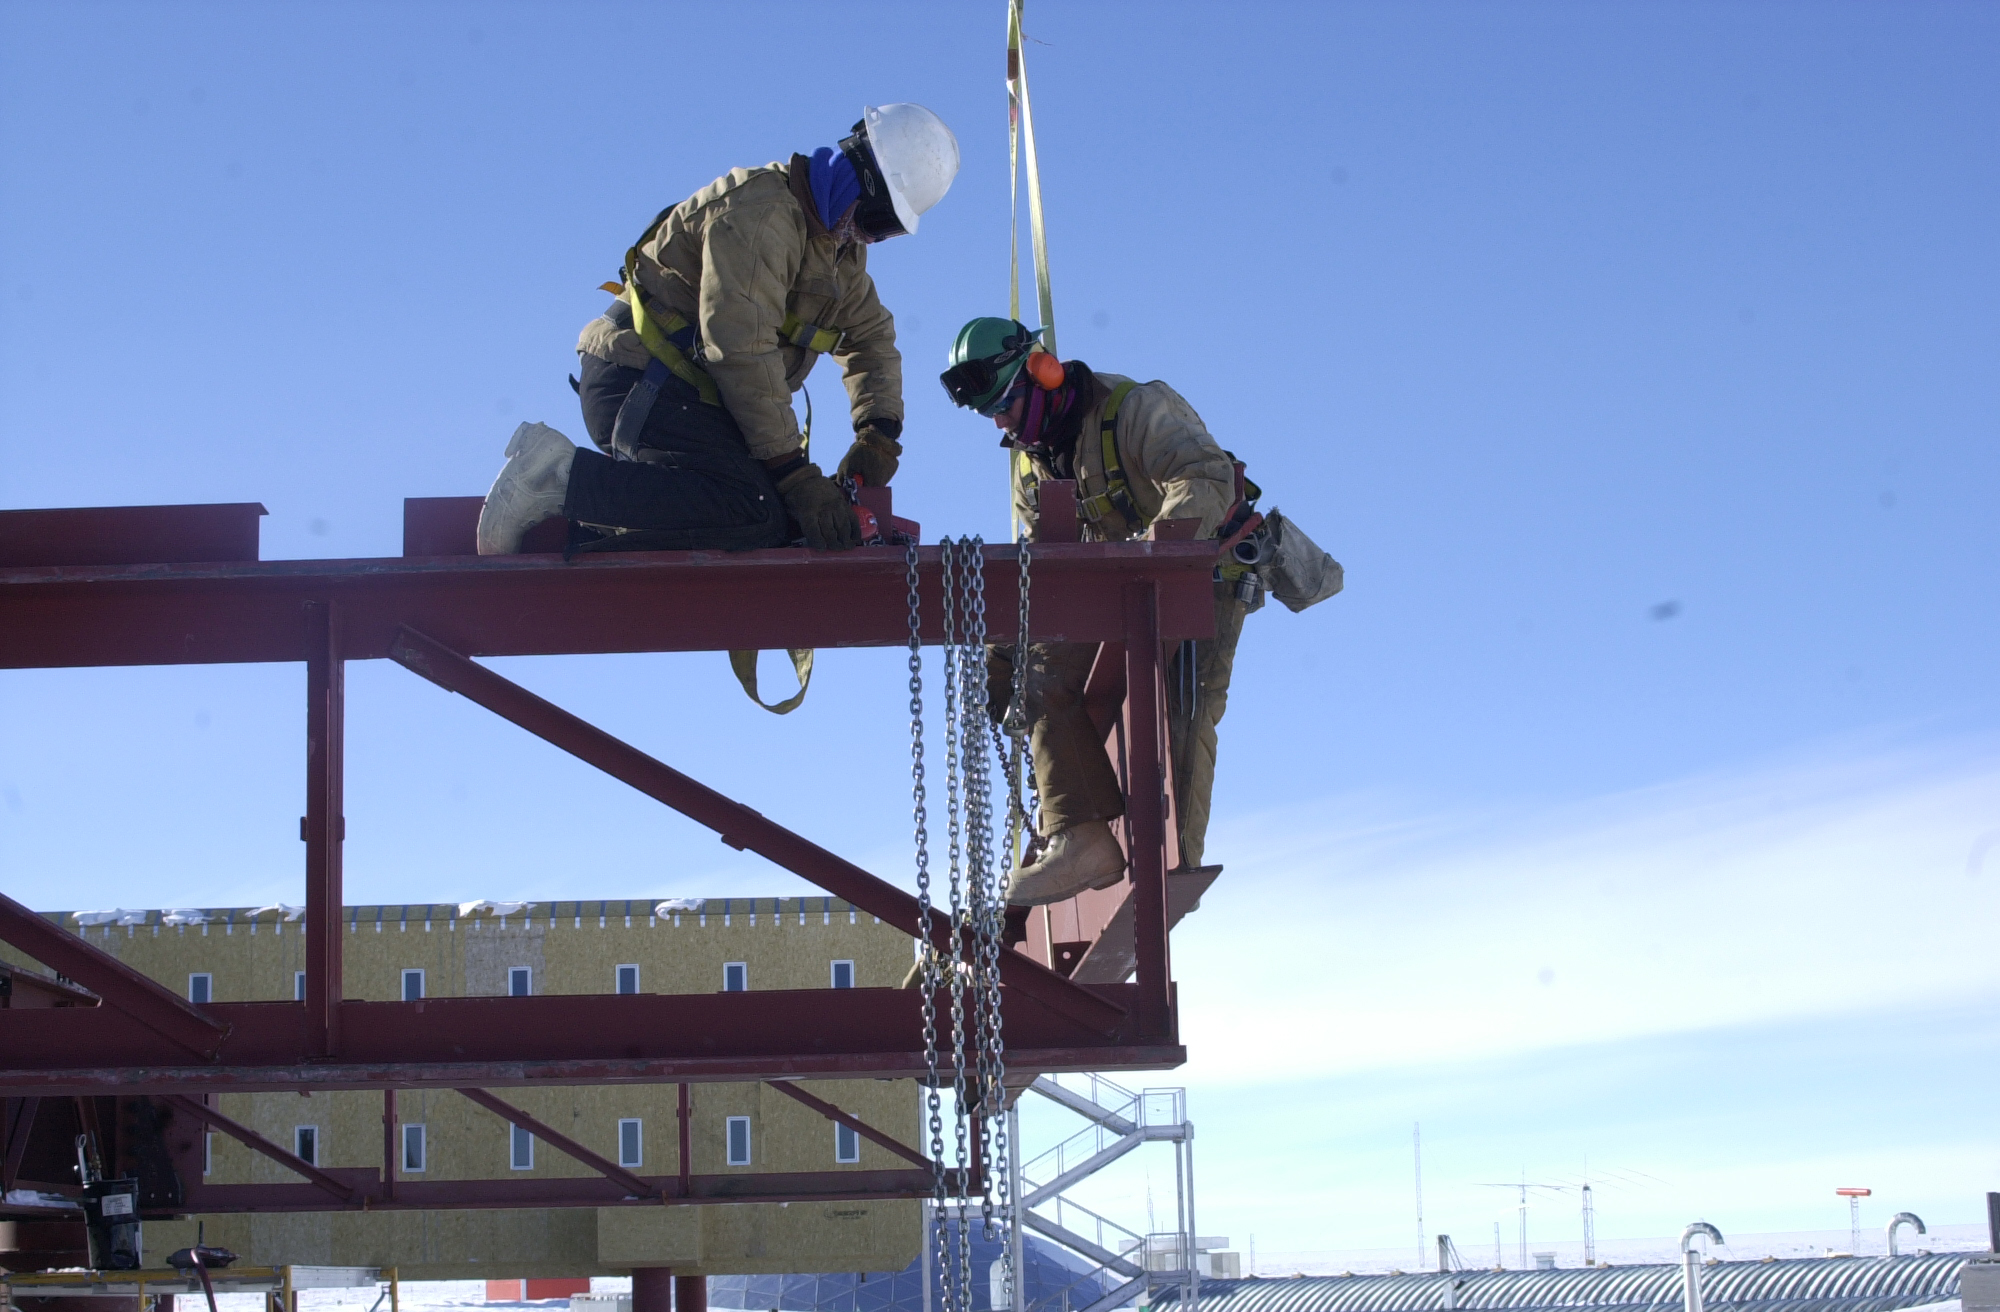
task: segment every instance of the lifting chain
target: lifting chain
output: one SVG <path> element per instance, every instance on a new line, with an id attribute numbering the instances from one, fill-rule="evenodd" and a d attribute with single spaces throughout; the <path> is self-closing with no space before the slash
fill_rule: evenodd
<path id="1" fill-rule="evenodd" d="M 1005 1054 L 1001 1023 L 1000 963 L 1006 924 L 1006 888 L 1025 814 L 1022 797 L 1025 728 L 1023 663 L 1027 635 L 1029 549 L 1020 544 L 1019 646 L 1007 723 L 997 733 L 988 712 L 984 543 L 973 537 L 941 543 L 941 611 L 946 793 L 946 888 L 935 891 L 930 867 L 922 692 L 921 613 L 917 547 L 909 546 L 905 559 L 909 617 L 909 679 L 923 1033 L 927 1079 L 924 1101 L 933 1171 L 933 1232 L 925 1238 L 935 1257 L 943 1312 L 969 1312 L 974 1302 L 970 1185 L 977 1179 L 983 1237 L 1011 1253 L 1009 1151 L 1005 1127 Z M 998 756 L 1009 795 L 1006 840 L 997 844 L 993 817 L 992 762 Z M 945 1054 L 939 1024 L 939 991 L 948 992 L 950 1052 Z M 947 1145 L 941 1091 L 947 1077 L 953 1091 L 953 1132 Z M 1011 1302 L 1011 1262 L 1004 1263 Z"/>

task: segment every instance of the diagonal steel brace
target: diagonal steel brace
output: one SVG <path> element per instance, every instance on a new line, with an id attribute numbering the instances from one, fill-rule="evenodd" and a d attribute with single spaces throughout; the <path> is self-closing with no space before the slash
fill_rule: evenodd
<path id="1" fill-rule="evenodd" d="M 406 625 L 390 645 L 389 656 L 415 673 L 482 706 L 715 831 L 733 848 L 753 851 L 913 937 L 921 937 L 916 898 L 646 754 Z M 1106 1037 L 1117 1033 L 1126 1015 L 1124 1009 L 1017 952 L 1004 952 L 1000 962 L 1003 983 L 1024 996 Z M 941 917 L 933 917 L 933 945 L 944 951 L 951 931 Z"/>
<path id="2" fill-rule="evenodd" d="M 560 1133 L 527 1113 L 484 1090 L 475 1088 L 459 1088 L 456 1092 L 588 1166 L 627 1189 L 636 1197 L 660 1197 L 661 1189 Z"/>
<path id="3" fill-rule="evenodd" d="M 830 1120 L 847 1127 L 908 1161 L 930 1170 L 934 1164 L 920 1152 L 904 1144 L 847 1112 L 804 1091 L 788 1080 L 768 1080 L 767 1084 L 778 1092 L 792 1098 Z"/>
<path id="4" fill-rule="evenodd" d="M 162 1101 L 226 1134 L 308 1180 L 313 1184 L 346 1202 L 353 1202 L 361 1198 L 361 1191 L 283 1149 L 249 1128 L 190 1097 L 182 1095 L 166 1095 Z"/>
<path id="5" fill-rule="evenodd" d="M 104 1004 L 205 1059 L 213 1059 L 231 1027 L 208 1016 L 164 986 L 10 898 L 0 894 L 0 937 L 69 979 L 98 994 Z"/>

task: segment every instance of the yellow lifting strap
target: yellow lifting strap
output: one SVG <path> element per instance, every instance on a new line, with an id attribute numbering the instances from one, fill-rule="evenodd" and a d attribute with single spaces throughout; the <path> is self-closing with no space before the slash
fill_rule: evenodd
<path id="1" fill-rule="evenodd" d="M 623 286 L 617 290 L 630 308 L 634 329 L 652 356 L 676 376 L 696 389 L 702 401 L 712 405 L 720 405 L 719 393 L 712 378 L 685 355 L 668 337 L 688 329 L 691 325 L 682 316 L 671 312 L 661 316 L 649 311 L 636 278 L 638 250 L 635 246 L 627 252 Z"/>
<path id="2" fill-rule="evenodd" d="M 1010 318 L 1020 321 L 1019 199 L 1021 151 L 1024 137 L 1032 256 L 1043 347 L 1053 354 L 1057 348 L 1038 159 L 1023 49 L 1023 0 L 1007 0 L 1007 78 L 1009 125 L 1010 187 Z M 1022 521 L 1013 514 L 1010 495 L 1010 519 L 1013 537 L 1017 542 L 1022 536 Z"/>
<path id="3" fill-rule="evenodd" d="M 728 654 L 731 667 L 747 695 L 762 708 L 776 715 L 786 715 L 798 707 L 806 697 L 814 664 L 814 649 L 787 649 L 799 684 L 798 690 L 788 698 L 774 704 L 762 702 L 758 687 L 757 663 L 760 653 L 755 650 L 731 650 Z"/>
<path id="4" fill-rule="evenodd" d="M 1116 418 L 1124 399 L 1138 384 L 1128 380 L 1117 385 L 1106 402 L 1100 424 L 1105 492 L 1092 496 L 1079 498 L 1079 512 L 1092 523 L 1097 523 L 1115 510 L 1138 528 L 1143 529 L 1151 522 L 1132 499 L 1118 455 L 1115 431 Z"/>

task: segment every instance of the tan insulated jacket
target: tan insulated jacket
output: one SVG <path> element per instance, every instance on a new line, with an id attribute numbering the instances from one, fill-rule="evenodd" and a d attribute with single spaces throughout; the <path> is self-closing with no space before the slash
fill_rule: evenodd
<path id="1" fill-rule="evenodd" d="M 795 154 L 791 163 L 733 170 L 674 208 L 640 252 L 636 277 L 644 293 L 696 325 L 700 362 L 715 381 L 723 402 L 742 429 L 753 458 L 768 459 L 798 448 L 801 438 L 789 398 L 804 382 L 819 354 L 779 340 L 779 328 L 787 314 L 846 335 L 832 353 L 842 368 L 854 422 L 903 416 L 901 361 L 890 313 L 881 305 L 866 269 L 866 245 L 839 247 L 818 218 L 806 183 L 808 160 Z M 617 364 L 644 368 L 650 357 L 638 334 L 599 317 L 584 327 L 577 349 Z"/>
<path id="2" fill-rule="evenodd" d="M 1192 407 L 1166 383 L 1154 381 L 1138 385 L 1125 396 L 1113 424 L 1116 447 L 1131 499 L 1147 520 L 1189 518 L 1200 520 L 1199 538 L 1212 538 L 1235 500 L 1233 461 L 1216 442 Z M 1116 374 L 1096 373 L 1094 398 L 1079 430 L 1074 464 L 1080 500 L 1106 491 L 1101 423 L 1103 410 L 1114 387 L 1129 380 Z M 1114 510 L 1094 526 L 1084 520 L 1085 537 L 1097 540 L 1118 540 L 1142 535 L 1146 526 L 1128 523 Z M 1030 539 L 1036 538 L 1037 512 L 1019 457 L 1014 465 L 1014 505 Z M 1056 477 L 1051 467 L 1036 461 L 1033 473 L 1040 478 Z"/>

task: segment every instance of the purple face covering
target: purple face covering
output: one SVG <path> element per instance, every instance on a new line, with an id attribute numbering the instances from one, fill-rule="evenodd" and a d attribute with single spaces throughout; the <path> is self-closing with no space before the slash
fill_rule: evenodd
<path id="1" fill-rule="evenodd" d="M 1028 398 L 1019 430 L 1011 434 L 1012 444 L 1032 450 L 1044 449 L 1053 433 L 1060 431 L 1062 420 L 1067 417 L 1076 402 L 1077 388 L 1068 382 L 1053 390 L 1045 389 L 1028 380 Z M 1022 378 L 1028 378 L 1024 369 Z"/>

